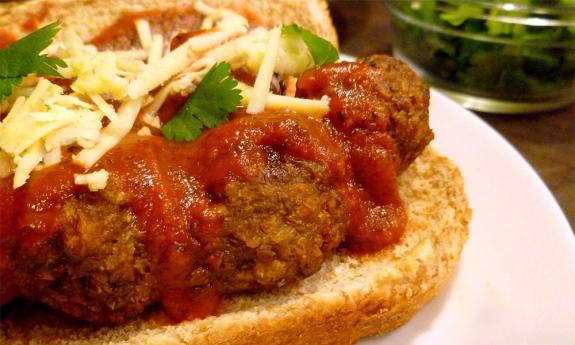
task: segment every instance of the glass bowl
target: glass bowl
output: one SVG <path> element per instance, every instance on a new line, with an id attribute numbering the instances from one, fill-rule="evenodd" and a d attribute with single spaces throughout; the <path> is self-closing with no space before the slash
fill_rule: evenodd
<path id="1" fill-rule="evenodd" d="M 408 63 L 433 86 L 444 92 L 468 108 L 485 112 L 506 113 L 523 113 L 549 110 L 561 107 L 575 101 L 575 0 L 485 0 L 481 1 L 461 0 L 421 0 L 417 1 L 389 0 L 388 4 L 391 12 L 394 31 L 393 40 L 393 54 Z"/>

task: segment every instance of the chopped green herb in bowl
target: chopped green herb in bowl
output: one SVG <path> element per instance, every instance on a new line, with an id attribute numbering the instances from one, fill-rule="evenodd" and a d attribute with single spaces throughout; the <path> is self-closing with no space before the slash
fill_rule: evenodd
<path id="1" fill-rule="evenodd" d="M 389 1 L 394 23 L 394 53 L 411 64 L 433 85 L 447 92 L 466 106 L 477 110 L 504 113 L 516 113 L 545 110 L 563 106 L 575 100 L 575 0 L 485 0 L 481 1 L 459 0 L 431 0 L 409 1 Z"/>

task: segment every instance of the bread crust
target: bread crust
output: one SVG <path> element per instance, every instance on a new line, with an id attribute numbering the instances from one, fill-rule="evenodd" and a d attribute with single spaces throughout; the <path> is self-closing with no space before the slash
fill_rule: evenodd
<path id="1" fill-rule="evenodd" d="M 148 9 L 160 9 L 179 8 L 192 5 L 196 0 L 28 0 L 30 1 L 10 2 L 0 4 L 0 28 L 7 29 L 13 34 L 19 37 L 29 33 L 28 24 L 33 17 L 39 27 L 58 20 L 62 21 L 62 28 L 71 27 L 86 42 L 114 23 L 123 13 L 142 11 Z M 336 33 L 325 0 L 202 0 L 206 4 L 217 7 L 239 8 L 255 17 L 261 25 L 271 27 L 281 22 L 288 23 L 296 23 L 307 28 L 330 41 L 337 46 L 338 42 Z"/>
<path id="2" fill-rule="evenodd" d="M 463 179 L 457 167 L 446 158 L 439 155 L 428 147 L 424 152 L 399 178 L 400 191 L 408 212 L 408 223 L 406 231 L 400 242 L 385 249 L 374 255 L 359 257 L 340 254 L 327 261 L 320 271 L 294 286 L 270 293 L 231 297 L 225 300 L 217 315 L 202 319 L 171 325 L 152 317 L 143 317 L 120 327 L 93 329 L 93 327 L 67 328 L 53 327 L 54 321 L 35 320 L 33 325 L 5 318 L 2 322 L 0 344 L 92 344 L 96 343 L 173 345 L 182 344 L 350 344 L 367 335 L 385 333 L 402 325 L 439 291 L 455 268 L 468 233 L 468 226 L 471 214 L 464 191 Z"/>

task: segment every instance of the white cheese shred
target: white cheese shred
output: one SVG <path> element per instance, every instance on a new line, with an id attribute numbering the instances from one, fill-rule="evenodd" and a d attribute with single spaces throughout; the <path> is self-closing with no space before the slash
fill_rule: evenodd
<path id="1" fill-rule="evenodd" d="M 43 159 L 44 163 L 45 166 L 49 166 L 57 164 L 61 162 L 62 158 L 62 152 L 60 147 L 57 147 L 47 152 Z"/>
<path id="2" fill-rule="evenodd" d="M 148 65 L 144 71 L 137 76 L 135 80 L 130 83 L 128 87 L 128 95 L 133 99 L 141 97 L 147 94 L 154 89 L 159 86 L 178 73 L 182 71 L 196 59 L 196 51 L 209 48 L 222 42 L 235 33 L 224 32 L 218 31 L 213 33 L 195 36 L 174 50 L 167 54 L 161 59 Z"/>
<path id="3" fill-rule="evenodd" d="M 316 117 L 322 117 L 329 112 L 329 97 L 325 96 L 318 100 L 307 99 L 291 97 L 269 93 L 268 92 L 264 108 L 270 110 L 291 110 L 300 114 Z M 242 105 L 248 105 L 252 98 L 254 93 L 254 89 L 243 83 L 239 83 L 238 87 L 241 91 L 242 99 L 241 101 Z"/>
<path id="4" fill-rule="evenodd" d="M 144 113 L 145 115 L 156 116 L 158 112 L 168 97 L 172 90 L 172 82 L 163 87 L 158 91 L 154 97 L 152 102 L 145 108 Z"/>
<path id="5" fill-rule="evenodd" d="M 201 24 L 200 29 L 203 30 L 208 30 L 212 29 L 214 24 L 213 21 L 211 17 L 205 17 Z"/>
<path id="6" fill-rule="evenodd" d="M 284 95 L 290 97 L 295 97 L 295 96 L 297 89 L 297 78 L 292 76 L 288 76 L 285 81 L 285 90 Z"/>
<path id="7" fill-rule="evenodd" d="M 142 136 L 150 136 L 152 134 L 150 128 L 145 126 L 144 126 L 138 130 L 137 135 Z"/>
<path id="8" fill-rule="evenodd" d="M 158 115 L 157 115 L 150 113 L 145 112 L 142 117 L 142 122 L 151 127 L 158 129 L 160 129 L 162 125 L 161 120 Z"/>
<path id="9" fill-rule="evenodd" d="M 94 147 L 90 148 L 84 149 L 72 157 L 73 161 L 77 164 L 87 169 L 91 168 L 105 153 L 121 141 L 122 138 L 129 133 L 136 119 L 142 104 L 142 97 L 134 100 L 130 99 L 123 102 L 118 111 L 118 121 L 110 123 L 109 125 L 102 130 L 102 134 L 99 142 Z"/>
<path id="10" fill-rule="evenodd" d="M 270 85 L 273 75 L 278 52 L 280 44 L 281 32 L 280 27 L 276 27 L 271 30 L 270 36 L 265 54 L 256 78 L 253 91 L 246 111 L 249 114 L 256 114 L 264 110 Z"/>
<path id="11" fill-rule="evenodd" d="M 11 175 L 13 171 L 13 167 L 12 160 L 9 154 L 0 149 L 0 178 L 4 178 L 9 176 Z"/>
<path id="12" fill-rule="evenodd" d="M 135 24 L 139 40 L 141 45 L 144 50 L 148 50 L 150 46 L 152 43 L 152 35 L 150 25 L 148 21 L 141 19 L 135 20 Z"/>
<path id="13" fill-rule="evenodd" d="M 44 154 L 44 150 L 40 142 L 36 142 L 36 143 L 27 149 L 21 156 L 17 156 L 14 161 L 16 165 L 15 173 L 13 183 L 13 188 L 15 189 L 25 184 L 30 176 L 30 174 L 42 160 Z"/>
<path id="14" fill-rule="evenodd" d="M 115 122 L 118 121 L 118 116 L 112 105 L 111 105 L 104 100 L 99 94 L 95 94 L 93 95 L 89 95 L 90 98 L 94 103 L 111 122 Z"/>
<path id="15" fill-rule="evenodd" d="M 87 174 L 74 174 L 74 178 L 75 184 L 80 185 L 87 185 L 90 191 L 93 192 L 103 189 L 106 187 L 109 176 L 109 174 L 106 170 L 103 169 Z"/>
<path id="16" fill-rule="evenodd" d="M 159 34 L 158 34 L 153 35 L 153 36 L 151 45 L 149 49 L 148 60 L 148 64 L 155 63 L 160 60 L 161 60 L 162 56 L 163 48 L 163 36 Z"/>
<path id="17" fill-rule="evenodd" d="M 122 59 L 139 60 L 145 60 L 147 57 L 147 51 L 142 49 L 138 49 L 136 50 L 130 50 L 114 51 L 114 53 L 117 57 Z"/>

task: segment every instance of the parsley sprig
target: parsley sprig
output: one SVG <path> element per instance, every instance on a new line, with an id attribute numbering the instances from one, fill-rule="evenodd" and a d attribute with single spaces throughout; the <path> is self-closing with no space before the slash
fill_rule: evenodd
<path id="1" fill-rule="evenodd" d="M 8 46 L 0 50 L 0 101 L 5 97 L 11 94 L 13 86 L 19 85 L 24 77 L 31 73 L 57 76 L 61 76 L 57 69 L 58 66 L 63 67 L 67 66 L 63 60 L 45 55 L 39 54 L 52 43 L 53 39 L 59 30 L 59 22 L 54 22 L 28 35 Z"/>
<path id="2" fill-rule="evenodd" d="M 235 111 L 242 98 L 240 90 L 236 88 L 238 82 L 230 74 L 230 63 L 221 62 L 214 65 L 208 72 L 195 90 L 175 116 L 161 128 L 162 132 L 167 139 L 179 141 L 178 142 L 195 140 L 202 132 L 205 128 L 212 128 L 228 121 L 228 114 Z"/>
<path id="3" fill-rule="evenodd" d="M 282 31 L 282 35 L 298 35 L 301 37 L 308 48 L 316 67 L 320 66 L 324 64 L 334 62 L 340 58 L 336 48 L 328 41 L 314 34 L 307 30 L 302 28 L 295 24 L 291 24 L 283 27 Z"/>

